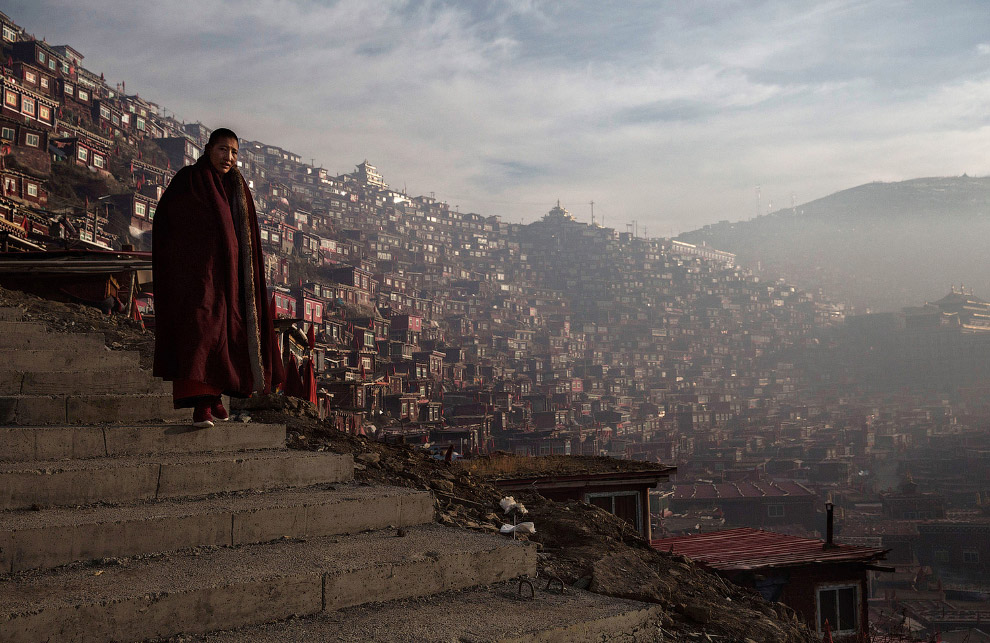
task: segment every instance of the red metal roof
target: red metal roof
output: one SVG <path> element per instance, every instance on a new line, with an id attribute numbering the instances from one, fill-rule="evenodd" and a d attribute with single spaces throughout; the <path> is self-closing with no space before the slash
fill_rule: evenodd
<path id="1" fill-rule="evenodd" d="M 822 563 L 869 562 L 882 559 L 888 550 L 839 544 L 830 549 L 823 549 L 824 541 L 786 535 L 750 528 L 739 528 L 700 534 L 655 540 L 650 543 L 657 550 L 679 554 L 692 559 L 706 567 L 726 571 L 732 571 Z"/>

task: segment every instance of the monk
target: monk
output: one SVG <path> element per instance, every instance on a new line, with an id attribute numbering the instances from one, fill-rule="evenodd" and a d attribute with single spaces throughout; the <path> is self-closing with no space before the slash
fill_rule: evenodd
<path id="1" fill-rule="evenodd" d="M 252 196 L 237 167 L 238 138 L 230 129 L 214 130 L 199 161 L 178 171 L 160 200 L 153 224 L 153 262 L 156 320 L 156 338 L 153 374 L 173 383 L 174 408 L 193 408 L 193 425 L 202 428 L 214 426 L 213 420 L 228 420 L 229 412 L 223 407 L 221 394 L 244 398 L 254 393 L 268 393 L 285 379 L 269 309 L 259 227 Z"/>

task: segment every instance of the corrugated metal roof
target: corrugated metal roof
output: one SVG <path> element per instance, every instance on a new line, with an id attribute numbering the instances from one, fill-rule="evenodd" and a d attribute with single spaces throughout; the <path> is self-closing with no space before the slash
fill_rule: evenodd
<path id="1" fill-rule="evenodd" d="M 655 540 L 650 543 L 657 550 L 683 555 L 713 569 L 729 571 L 835 562 L 869 562 L 882 559 L 888 550 L 839 544 L 830 549 L 823 549 L 824 541 L 780 534 L 751 528 L 739 528 L 721 531 Z"/>
<path id="2" fill-rule="evenodd" d="M 718 483 L 707 483 L 681 484 L 675 485 L 674 500 L 703 499 L 724 500 L 744 498 L 775 497 L 814 496 L 812 492 L 801 484 L 787 480 L 756 481 L 755 482 L 745 481 Z"/>

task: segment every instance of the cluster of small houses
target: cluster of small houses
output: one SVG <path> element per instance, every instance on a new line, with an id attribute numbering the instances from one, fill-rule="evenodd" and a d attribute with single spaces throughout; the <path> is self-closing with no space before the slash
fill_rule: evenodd
<path id="1" fill-rule="evenodd" d="M 855 639 L 867 631 L 868 610 L 899 609 L 927 631 L 964 626 L 990 612 L 946 610 L 947 593 L 987 592 L 990 517 L 977 514 L 988 491 L 990 443 L 973 418 L 945 404 L 919 408 L 914 402 L 838 392 L 841 380 L 811 385 L 807 370 L 777 356 L 815 348 L 821 331 L 844 323 L 844 307 L 786 283 L 761 279 L 718 250 L 577 221 L 559 202 L 539 220 L 528 225 L 465 212 L 434 198 L 391 189 L 369 161 L 336 177 L 278 146 L 243 139 L 237 164 L 252 189 L 259 215 L 269 288 L 285 359 L 314 366 L 304 393 L 337 428 L 390 441 L 431 444 L 463 454 L 505 451 L 522 455 L 606 455 L 658 463 L 650 471 L 516 480 L 517 487 L 580 497 L 627 519 L 660 549 L 681 551 L 767 596 L 793 605 L 817 628 Z M 176 169 L 196 161 L 211 131 L 200 123 L 184 123 L 159 106 L 88 70 L 75 49 L 36 40 L 2 13 L 2 109 L 0 113 L 0 250 L 9 252 L 72 248 L 148 250 L 156 204 Z M 76 165 L 124 187 L 79 208 L 61 208 L 47 188 L 60 164 Z M 903 468 L 885 482 L 873 471 L 894 456 L 911 463 L 926 492 L 907 482 L 894 492 Z M 825 499 L 838 513 L 843 546 L 815 539 L 825 531 Z M 899 572 L 879 577 L 877 561 L 892 550 Z M 147 318 L 153 317 L 153 293 L 133 299 Z M 154 159 L 120 153 L 156 143 Z"/>

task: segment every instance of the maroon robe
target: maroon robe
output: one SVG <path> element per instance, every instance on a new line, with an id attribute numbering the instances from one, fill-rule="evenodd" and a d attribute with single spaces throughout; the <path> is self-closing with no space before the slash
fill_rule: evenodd
<path id="1" fill-rule="evenodd" d="M 227 394 L 244 398 L 255 391 L 268 393 L 285 379 L 267 299 L 259 226 L 252 198 L 246 184 L 235 167 L 225 175 L 216 172 L 205 155 L 194 165 L 185 167 L 177 173 L 160 199 L 153 224 L 153 264 L 156 317 L 156 339 L 153 374 L 167 380 L 195 380 L 220 389 Z"/>

